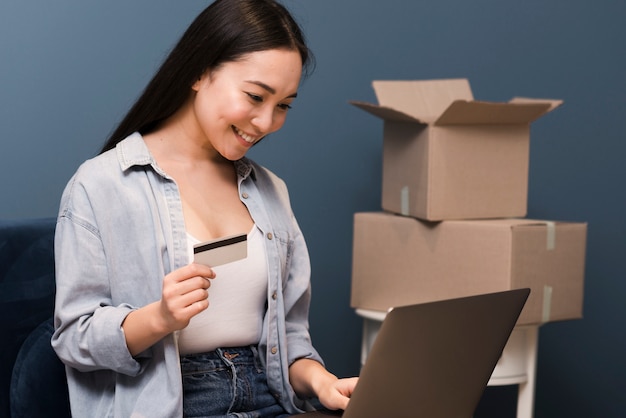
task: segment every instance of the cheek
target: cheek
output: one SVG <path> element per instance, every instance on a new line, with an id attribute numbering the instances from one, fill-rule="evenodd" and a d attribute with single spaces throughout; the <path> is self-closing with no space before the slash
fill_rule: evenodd
<path id="1" fill-rule="evenodd" d="M 228 125 L 233 125 L 231 124 L 239 125 L 245 122 L 247 122 L 250 117 L 250 106 L 241 100 L 231 100 L 227 101 L 223 101 L 212 110 L 218 115 L 220 121 Z"/>
<path id="2" fill-rule="evenodd" d="M 218 123 L 223 123 L 229 125 L 234 124 L 237 120 L 246 116 L 249 110 L 245 103 L 238 99 L 232 93 L 216 88 L 200 91 L 196 97 L 194 105 L 195 111 L 199 121 L 200 119 L 206 127 L 212 127 L 211 125 Z M 216 125 L 212 128 L 218 128 Z"/>
<path id="3" fill-rule="evenodd" d="M 200 92 L 196 97 L 193 103 L 193 109 L 196 118 L 199 124 L 206 128 L 206 127 L 212 123 L 214 118 L 218 115 L 219 108 L 214 106 L 211 100 L 208 99 L 206 95 Z"/>
<path id="4" fill-rule="evenodd" d="M 274 116 L 273 122 L 272 131 L 273 132 L 277 131 L 282 128 L 285 122 L 286 122 L 287 112 L 277 112 Z"/>

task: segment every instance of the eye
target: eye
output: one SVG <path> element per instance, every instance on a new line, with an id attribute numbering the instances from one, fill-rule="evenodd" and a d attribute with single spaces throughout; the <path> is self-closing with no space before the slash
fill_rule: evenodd
<path id="1" fill-rule="evenodd" d="M 250 99 L 252 101 L 259 104 L 264 102 L 264 100 L 263 96 L 259 95 L 249 92 L 245 92 L 245 93 Z M 290 104 L 288 103 L 280 103 L 276 106 L 282 111 L 286 111 L 285 112 L 292 108 Z"/>
<path id="2" fill-rule="evenodd" d="M 261 96 L 251 93 L 246 93 L 252 101 L 261 103 L 262 101 L 263 103 L 263 99 Z"/>

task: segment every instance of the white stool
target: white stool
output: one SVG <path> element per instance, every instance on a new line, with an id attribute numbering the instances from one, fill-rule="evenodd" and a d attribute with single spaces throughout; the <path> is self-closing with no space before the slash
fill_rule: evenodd
<path id="1" fill-rule="evenodd" d="M 518 393 L 517 418 L 533 418 L 536 369 L 538 334 L 538 325 L 525 325 L 515 327 L 508 341 L 488 383 L 489 386 L 513 385 L 519 385 Z M 356 313 L 363 318 L 363 330 L 361 354 L 361 366 L 364 364 L 381 325 L 387 313 L 385 312 L 361 309 L 356 309 Z"/>

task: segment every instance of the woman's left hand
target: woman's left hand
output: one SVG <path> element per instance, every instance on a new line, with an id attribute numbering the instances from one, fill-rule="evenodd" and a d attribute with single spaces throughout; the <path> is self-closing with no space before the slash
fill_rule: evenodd
<path id="1" fill-rule="evenodd" d="M 330 381 L 327 385 L 323 387 L 318 395 L 318 399 L 326 408 L 334 410 L 340 409 L 345 410 L 349 402 L 350 398 L 358 380 L 357 376 L 356 377 L 348 378 L 335 379 L 334 381 Z"/>
<path id="2" fill-rule="evenodd" d="M 333 410 L 341 409 L 345 410 L 358 380 L 357 377 L 339 379 L 331 373 L 326 370 L 319 362 L 309 359 L 301 359 L 294 362 L 289 368 L 290 381 L 294 389 L 299 396 L 303 398 L 312 397 L 317 397 L 324 407 Z"/>

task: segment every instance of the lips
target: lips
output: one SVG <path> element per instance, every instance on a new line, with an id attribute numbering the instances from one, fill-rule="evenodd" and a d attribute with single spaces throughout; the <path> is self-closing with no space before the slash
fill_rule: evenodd
<path id="1" fill-rule="evenodd" d="M 259 140 L 261 138 L 249 135 L 242 131 L 238 128 L 234 126 L 233 125 L 233 129 L 237 135 L 238 135 L 242 138 L 247 142 L 251 144 L 252 144 Z"/>

